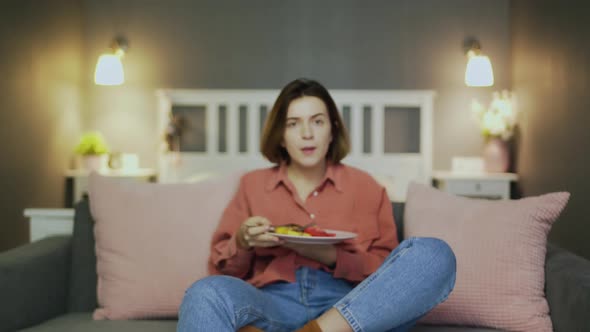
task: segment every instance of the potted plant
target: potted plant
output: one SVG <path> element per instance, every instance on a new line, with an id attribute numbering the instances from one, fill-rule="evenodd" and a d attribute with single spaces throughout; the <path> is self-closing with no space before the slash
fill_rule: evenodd
<path id="1" fill-rule="evenodd" d="M 106 170 L 108 167 L 108 157 L 109 149 L 102 134 L 99 132 L 94 131 L 83 134 L 79 141 L 79 142 L 75 149 L 75 153 L 81 157 L 80 162 L 82 168 L 90 171 L 95 170 L 95 171 Z"/>
<path id="2" fill-rule="evenodd" d="M 486 171 L 491 172 L 507 172 L 510 166 L 510 154 L 508 141 L 513 137 L 517 123 L 517 113 L 513 96 L 505 90 L 500 93 L 494 91 L 491 103 L 487 109 L 476 101 L 472 102 L 472 110 L 476 119 L 479 124 L 481 132 L 486 142 L 483 152 L 483 158 Z"/>

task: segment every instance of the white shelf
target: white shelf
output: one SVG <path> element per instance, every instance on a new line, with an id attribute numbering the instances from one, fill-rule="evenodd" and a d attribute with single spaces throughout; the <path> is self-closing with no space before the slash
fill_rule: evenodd
<path id="1" fill-rule="evenodd" d="M 98 174 L 106 176 L 119 177 L 149 177 L 156 176 L 157 172 L 153 169 L 149 168 L 137 168 L 139 169 L 124 170 L 110 170 L 99 171 Z M 65 177 L 85 177 L 89 176 L 91 172 L 87 170 L 81 169 L 71 169 L 65 171 Z"/>
<path id="2" fill-rule="evenodd" d="M 29 218 L 36 217 L 44 217 L 48 219 L 54 219 L 73 218 L 74 214 L 74 209 L 52 209 L 46 208 L 48 209 L 36 208 L 28 208 L 24 210 L 24 216 Z"/>
<path id="3" fill-rule="evenodd" d="M 68 235 L 72 234 L 73 230 L 74 209 L 58 209 L 36 208 L 28 208 L 24 210 L 24 214 L 30 221 L 30 240 L 31 242 L 53 235 Z"/>
<path id="4" fill-rule="evenodd" d="M 451 179 L 486 180 L 497 180 L 518 181 L 518 175 L 514 173 L 502 173 L 480 172 L 463 172 L 441 171 L 433 171 L 433 178 L 444 180 Z"/>
<path id="5" fill-rule="evenodd" d="M 518 181 L 518 175 L 513 173 L 497 173 L 475 172 L 463 172 L 441 171 L 436 171 L 432 173 L 435 186 L 441 190 L 457 195 L 477 198 L 500 199 L 510 199 L 511 183 Z"/>

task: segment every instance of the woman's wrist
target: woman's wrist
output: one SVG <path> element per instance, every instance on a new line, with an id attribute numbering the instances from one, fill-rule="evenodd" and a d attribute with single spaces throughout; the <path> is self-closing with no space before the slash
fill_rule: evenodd
<path id="1" fill-rule="evenodd" d="M 246 250 L 250 250 L 251 248 L 247 242 L 246 242 L 242 233 L 241 229 L 239 229 L 235 237 L 236 244 L 239 249 Z"/>
<path id="2" fill-rule="evenodd" d="M 332 268 L 334 268 L 336 264 L 337 258 L 337 250 L 336 246 L 332 245 L 331 245 L 329 249 L 326 251 L 326 255 L 325 260 L 323 263 L 329 267 Z"/>

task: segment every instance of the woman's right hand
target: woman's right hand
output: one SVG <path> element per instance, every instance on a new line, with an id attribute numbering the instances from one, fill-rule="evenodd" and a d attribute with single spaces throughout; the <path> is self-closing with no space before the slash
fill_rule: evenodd
<path id="1" fill-rule="evenodd" d="M 281 243 L 280 239 L 269 232 L 271 225 L 270 221 L 263 217 L 257 216 L 253 216 L 244 221 L 239 228 L 236 238 L 238 246 L 244 249 L 249 249 L 253 247 L 270 247 L 280 245 Z"/>

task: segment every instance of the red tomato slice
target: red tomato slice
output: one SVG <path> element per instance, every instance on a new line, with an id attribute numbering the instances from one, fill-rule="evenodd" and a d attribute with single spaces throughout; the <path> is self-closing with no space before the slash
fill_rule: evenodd
<path id="1" fill-rule="evenodd" d="M 304 232 L 309 234 L 312 236 L 332 237 L 336 235 L 332 233 L 329 233 L 323 230 L 316 226 L 312 226 L 305 229 Z"/>

